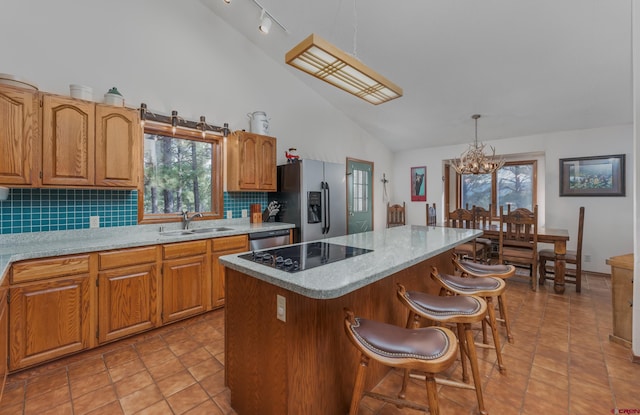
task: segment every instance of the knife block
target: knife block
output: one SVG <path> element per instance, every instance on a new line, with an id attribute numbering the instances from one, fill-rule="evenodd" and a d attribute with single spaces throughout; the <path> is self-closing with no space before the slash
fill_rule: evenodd
<path id="1" fill-rule="evenodd" d="M 263 214 L 261 206 L 261 204 L 251 204 L 250 207 L 250 223 L 261 223 L 263 220 Z"/>

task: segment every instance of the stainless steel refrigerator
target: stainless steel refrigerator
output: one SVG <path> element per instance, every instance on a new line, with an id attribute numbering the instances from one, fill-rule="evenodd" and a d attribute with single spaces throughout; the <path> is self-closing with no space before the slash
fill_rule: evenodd
<path id="1" fill-rule="evenodd" d="M 346 235 L 346 168 L 344 164 L 330 163 L 314 160 L 303 159 L 297 162 L 277 166 L 278 180 L 278 192 L 270 193 L 269 200 L 277 200 L 280 204 L 280 210 L 277 216 L 277 221 L 295 224 L 294 242 L 303 242 L 337 236 Z"/>

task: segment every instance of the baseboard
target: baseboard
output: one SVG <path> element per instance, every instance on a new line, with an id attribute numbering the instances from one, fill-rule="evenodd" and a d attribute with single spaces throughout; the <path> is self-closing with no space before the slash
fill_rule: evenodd
<path id="1" fill-rule="evenodd" d="M 585 273 L 589 274 L 590 276 L 603 277 L 607 278 L 611 278 L 611 274 L 609 273 L 598 272 L 585 270 L 583 268 L 582 272 Z"/>

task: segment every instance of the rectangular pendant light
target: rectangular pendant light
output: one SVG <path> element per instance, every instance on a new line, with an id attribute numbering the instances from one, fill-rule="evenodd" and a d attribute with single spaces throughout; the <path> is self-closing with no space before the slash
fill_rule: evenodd
<path id="1" fill-rule="evenodd" d="M 285 54 L 286 63 L 314 76 L 375 105 L 383 103 L 402 96 L 404 92 L 401 88 L 359 61 L 315 34 L 312 34 Z"/>

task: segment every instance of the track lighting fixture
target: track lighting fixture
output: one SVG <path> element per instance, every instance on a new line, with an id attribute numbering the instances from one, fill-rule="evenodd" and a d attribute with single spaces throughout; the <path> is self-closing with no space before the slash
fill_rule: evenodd
<path id="1" fill-rule="evenodd" d="M 159 115 L 149 111 L 145 103 L 141 103 L 139 109 L 140 116 L 142 125 L 147 122 L 167 124 L 171 126 L 172 133 L 175 134 L 178 127 L 183 128 L 199 130 L 202 134 L 202 138 L 206 138 L 207 131 L 211 131 L 220 134 L 225 138 L 230 134 L 229 123 L 224 123 L 222 127 L 208 124 L 204 115 L 199 117 L 199 122 L 186 120 L 178 116 L 178 111 L 172 110 L 170 116 Z"/>
<path id="2" fill-rule="evenodd" d="M 177 129 L 178 121 L 178 112 L 175 110 L 173 110 L 171 116 L 172 133 L 175 134 Z"/>
<path id="3" fill-rule="evenodd" d="M 206 126 L 207 128 L 206 120 L 205 116 L 200 116 L 200 120 L 198 124 L 196 125 L 201 129 L 202 133 L 202 138 L 205 138 L 206 136 Z"/>
<path id="4" fill-rule="evenodd" d="M 268 34 L 269 32 L 273 22 L 280 26 L 285 33 L 288 33 L 288 30 L 268 11 L 256 0 L 252 0 L 261 10 L 260 19 L 260 23 L 258 27 L 261 33 Z"/>
<path id="5" fill-rule="evenodd" d="M 260 24 L 258 28 L 259 28 L 260 32 L 265 33 L 263 34 L 268 34 L 272 24 L 272 20 L 267 16 L 265 16 L 265 13 L 264 8 L 261 13 Z"/>
<path id="6" fill-rule="evenodd" d="M 140 122 L 142 127 L 144 127 L 145 121 L 146 120 L 147 106 L 145 103 L 141 103 L 140 106 L 139 113 L 140 111 Z"/>

